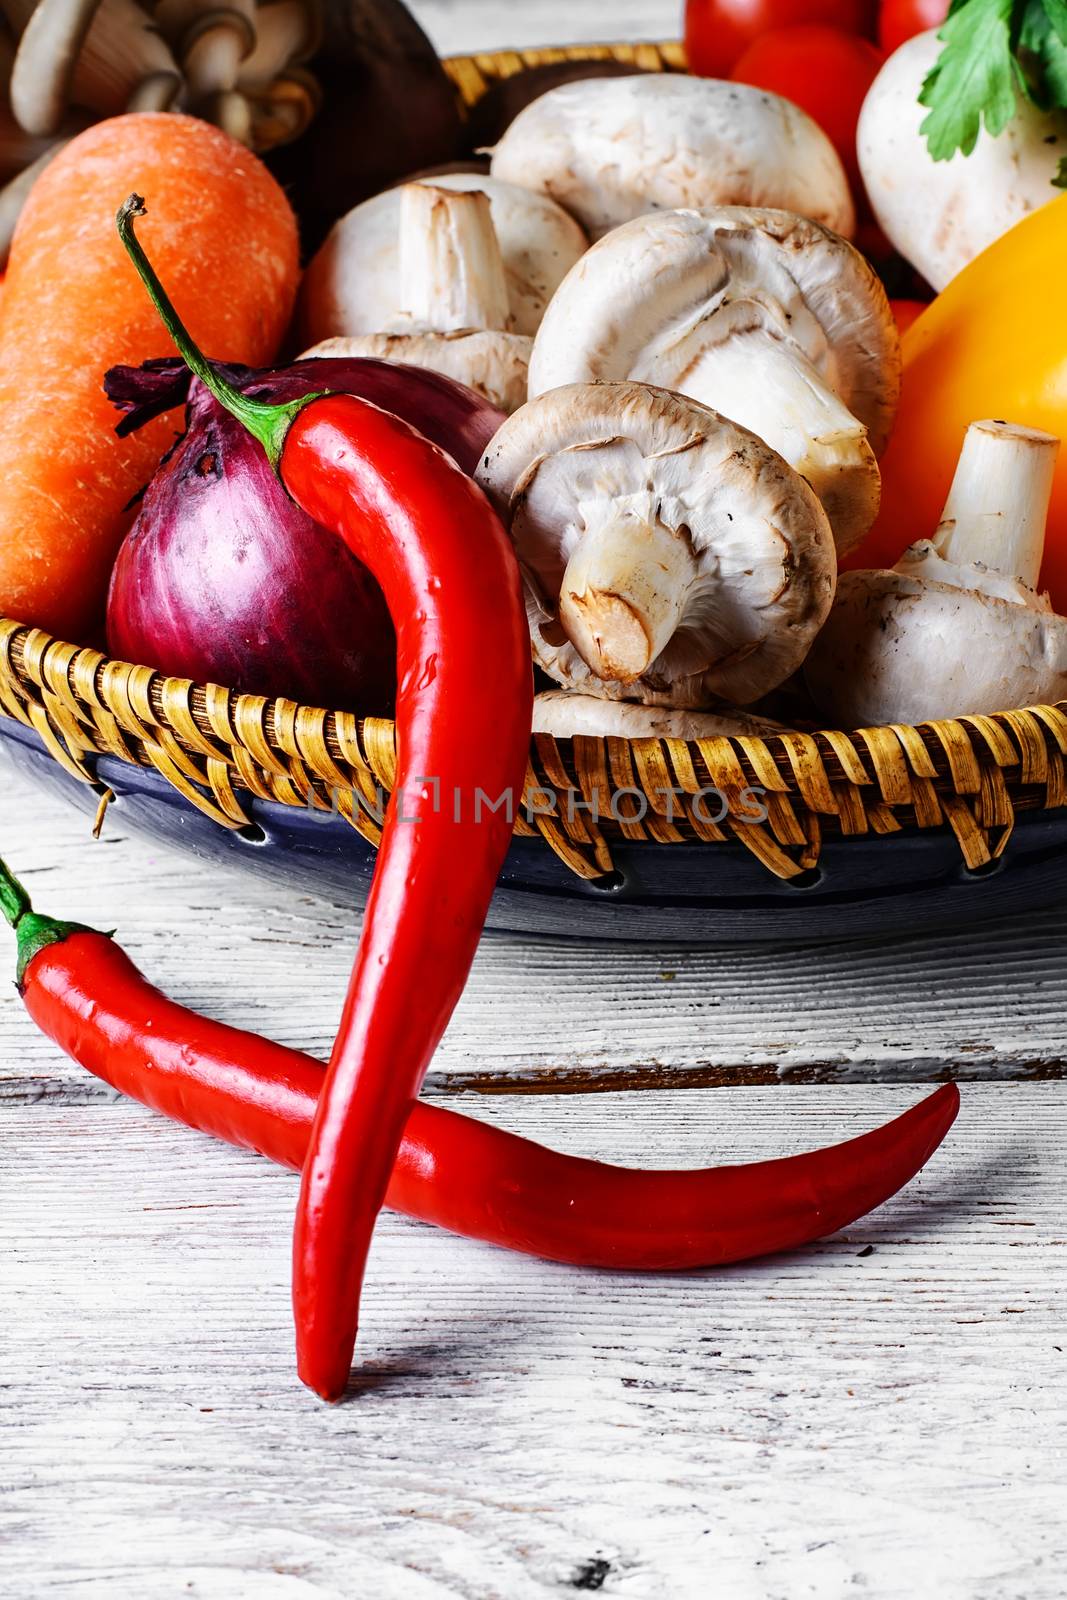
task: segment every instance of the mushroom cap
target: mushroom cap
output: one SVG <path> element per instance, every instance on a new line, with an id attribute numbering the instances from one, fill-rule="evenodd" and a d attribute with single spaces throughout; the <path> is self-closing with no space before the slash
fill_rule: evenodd
<path id="1" fill-rule="evenodd" d="M 849 237 L 856 219 L 846 175 L 832 144 L 815 122 L 789 100 L 747 85 L 673 74 L 649 74 L 627 78 L 584 80 L 559 86 L 525 108 L 507 129 L 492 155 L 492 176 L 541 191 L 567 208 L 593 237 L 650 210 L 730 204 L 781 206 L 813 218 Z"/>
<path id="2" fill-rule="evenodd" d="M 367 357 L 423 367 L 445 374 L 475 390 L 502 411 L 510 414 L 523 405 L 526 397 L 527 373 L 532 341 L 524 335 L 478 330 L 453 332 L 374 333 L 327 339 L 305 350 L 299 359 L 314 357 Z"/>
<path id="3" fill-rule="evenodd" d="M 404 308 L 398 304 L 400 281 L 399 240 L 402 190 L 392 188 L 358 205 L 337 223 L 307 268 L 302 285 L 299 315 L 303 339 L 310 344 L 335 336 L 377 332 L 390 325 Z M 553 201 L 528 189 L 476 172 L 434 174 L 433 187 L 486 193 L 507 276 L 513 332 L 533 336 L 554 290 L 588 245 L 581 227 Z"/>
<path id="4" fill-rule="evenodd" d="M 634 378 L 690 394 L 759 434 L 810 481 L 828 513 L 839 552 L 855 547 L 875 520 L 881 494 L 875 449 L 888 435 L 899 395 L 899 339 L 885 293 L 869 265 L 845 240 L 807 219 L 773 209 L 725 207 L 652 213 L 622 225 L 597 243 L 572 269 L 554 298 L 536 338 L 530 373 L 531 396 L 567 382 Z"/>
<path id="5" fill-rule="evenodd" d="M 1067 696 L 1067 623 L 1034 596 L 1031 605 L 901 571 L 856 571 L 842 574 L 834 607 L 805 664 L 805 678 L 814 700 L 826 717 L 843 727 L 906 724 L 994 712 L 1057 701 Z"/>
<path id="6" fill-rule="evenodd" d="M 759 325 L 786 344 L 798 348 L 864 427 L 876 454 L 886 445 L 898 407 L 901 367 L 899 337 L 884 288 L 869 262 L 844 238 L 804 216 L 771 208 L 723 206 L 656 212 L 633 219 L 599 240 L 570 270 L 553 299 L 536 338 L 530 372 L 530 396 L 565 383 L 636 377 L 685 392 L 702 350 L 736 332 Z"/>
<path id="7" fill-rule="evenodd" d="M 743 704 L 758 699 L 799 667 L 832 602 L 836 569 L 832 535 L 824 511 L 808 485 L 764 441 L 697 402 L 645 384 L 625 382 L 565 386 L 541 395 L 508 419 L 491 442 L 476 476 L 511 530 L 522 570 L 535 659 L 557 683 L 603 697 L 662 705 L 705 706 L 716 697 Z M 569 565 L 590 537 L 610 548 L 614 531 L 624 543 L 634 528 L 678 546 L 692 576 L 673 593 L 682 613 L 668 642 L 636 679 L 598 677 L 568 636 L 560 619 L 561 587 Z M 625 583 L 609 598 L 628 610 Z"/>
<path id="8" fill-rule="evenodd" d="M 938 292 L 971 260 L 1029 212 L 1055 198 L 1054 179 L 1066 143 L 1064 116 L 1041 110 L 1020 94 L 1014 116 L 995 138 L 983 127 L 971 154 L 956 153 L 950 161 L 931 161 L 920 127 L 927 113 L 917 96 L 943 47 L 935 29 L 912 37 L 890 56 L 871 86 L 863 106 L 857 130 L 857 152 L 864 183 L 878 223 L 893 245 Z"/>
<path id="9" fill-rule="evenodd" d="M 38 0 L 21 34 L 11 74 L 10 103 L 16 120 L 26 131 L 42 136 L 58 133 L 69 102 L 108 116 L 123 111 L 143 81 L 160 77 L 178 85 L 181 76 L 169 48 L 142 7 L 129 0 Z"/>
<path id="10" fill-rule="evenodd" d="M 722 736 L 758 736 L 783 730 L 783 724 L 731 707 L 698 711 L 612 700 L 567 690 L 550 690 L 536 694 L 534 701 L 532 733 L 567 739 L 579 736 L 694 740 Z"/>

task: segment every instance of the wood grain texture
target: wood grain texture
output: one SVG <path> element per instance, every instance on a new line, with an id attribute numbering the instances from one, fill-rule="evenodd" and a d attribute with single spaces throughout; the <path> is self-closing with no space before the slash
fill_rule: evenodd
<path id="1" fill-rule="evenodd" d="M 60 1593 L 120 1600 L 383 1597 L 387 1600 L 528 1600 L 591 1589 L 630 1600 L 790 1600 L 871 1594 L 883 1600 L 1060 1600 L 1067 1556 L 1062 1441 L 1067 1414 L 1064 1344 L 1064 1085 L 974 1086 L 950 1141 L 906 1193 L 845 1234 L 810 1250 L 720 1272 L 637 1276 L 574 1272 L 465 1243 L 393 1217 L 383 1221 L 372 1260 L 358 1380 L 350 1403 L 331 1411 L 298 1389 L 292 1377 L 287 1248 L 296 1181 L 256 1158 L 212 1144 L 132 1106 L 9 1106 L 3 1113 L 4 1276 L 0 1592 L 28 1600 Z M 655 1163 L 755 1158 L 841 1138 L 890 1116 L 913 1098 L 911 1089 L 849 1086 L 661 1094 L 480 1101 L 478 1113 L 572 1149 Z"/>
<path id="2" fill-rule="evenodd" d="M 906 1193 L 832 1241 L 757 1265 L 649 1278 L 572 1271 L 466 1243 L 394 1217 L 383 1218 L 372 1260 L 358 1383 L 348 1405 L 324 1409 L 294 1382 L 287 1274 L 295 1179 L 115 1100 L 35 1034 L 9 984 L 0 981 L 0 1600 L 536 1600 L 585 1591 L 632 1600 L 1062 1600 L 1067 1554 L 1064 1518 L 1067 1083 L 990 1081 L 969 1085 L 951 1140 Z M 446 1102 L 567 1149 L 653 1165 L 754 1159 L 845 1138 L 895 1114 L 919 1091 L 885 1079 L 1046 1076 L 1062 1073 L 1067 909 L 1022 923 L 881 946 L 670 951 L 487 939 L 428 1088 Z M 5 774 L 0 793 L 0 848 L 49 910 L 112 927 L 148 973 L 189 1005 L 323 1055 L 333 1031 L 356 929 L 350 914 L 125 837 L 116 819 L 93 845 L 84 819 Z M 442 50 L 676 31 L 675 2 L 415 0 Z M 458 1095 L 458 1089 L 664 1085 L 674 1075 L 736 1084 L 710 1092 Z M 818 1075 L 851 1080 L 833 1088 L 797 1082 Z"/>
<path id="3" fill-rule="evenodd" d="M 1064 1017 L 1067 1012 L 1067 910 L 1031 918 L 886 943 L 677 950 L 486 937 L 471 980 L 432 1070 L 427 1090 L 541 1089 L 834 1079 L 884 1081 L 1058 1076 L 1064 1074 Z M 18 780 L 9 780 L 3 799 L 2 851 L 46 910 L 106 928 L 118 927 L 124 945 L 154 981 L 197 1010 L 324 1056 L 333 1036 L 356 934 L 356 918 L 299 892 L 280 890 L 243 873 L 209 869 L 108 823 L 97 844 L 85 819 Z M 0 1094 L 86 1100 L 108 1093 L 99 1086 L 52 1072 L 55 1050 L 28 1027 L 14 991 L 0 984 Z"/>
<path id="4" fill-rule="evenodd" d="M 664 39 L 680 36 L 682 0 L 576 0 L 525 0 L 521 5 L 512 0 L 409 0 L 409 4 L 441 53 L 460 53 L 497 48 L 623 40 Z"/>

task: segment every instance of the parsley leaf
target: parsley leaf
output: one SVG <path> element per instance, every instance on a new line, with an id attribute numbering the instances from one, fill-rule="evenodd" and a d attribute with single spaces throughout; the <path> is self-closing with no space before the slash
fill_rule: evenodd
<path id="1" fill-rule="evenodd" d="M 1067 0 L 1040 0 L 1048 20 L 1061 45 L 1067 48 Z"/>
<path id="2" fill-rule="evenodd" d="M 983 123 L 992 137 L 1002 132 L 1016 112 L 1016 85 L 1021 80 L 1013 48 L 1012 23 L 1016 0 L 966 0 L 951 14 L 938 35 L 945 47 L 923 85 L 918 99 L 929 111 L 920 128 L 933 160 L 949 160 L 958 149 L 965 157 L 973 151 Z"/>
<path id="3" fill-rule="evenodd" d="M 1027 73 L 1029 98 L 1045 109 L 1067 106 L 1067 37 L 1061 36 L 1052 0 L 1027 0 L 1020 27 L 1019 48 Z M 1057 0 L 1064 15 L 1064 24 L 1067 28 L 1067 2 Z"/>
<path id="4" fill-rule="evenodd" d="M 945 46 L 922 86 L 918 101 L 929 110 L 920 127 L 933 160 L 948 160 L 958 151 L 970 156 L 983 126 L 993 138 L 1002 132 L 1017 111 L 1017 91 L 1046 112 L 1067 112 L 1067 0 L 951 0 L 948 16 L 938 36 Z M 1063 154 L 1053 184 L 1067 190 L 1067 153 Z M 1063 119 L 1063 138 L 1067 144 L 1067 115 Z M 1057 143 L 1054 133 L 1046 142 Z"/>
<path id="5" fill-rule="evenodd" d="M 1018 47 L 1025 76 L 1027 96 L 1044 110 L 1053 111 L 1067 107 L 1067 0 L 1027 0 L 1020 25 Z M 1065 153 L 1061 156 L 1057 172 L 1051 181 L 1055 187 L 1067 188 L 1067 117 L 1064 117 L 1061 138 Z M 1052 145 L 1057 139 L 1053 133 L 1046 141 Z"/>

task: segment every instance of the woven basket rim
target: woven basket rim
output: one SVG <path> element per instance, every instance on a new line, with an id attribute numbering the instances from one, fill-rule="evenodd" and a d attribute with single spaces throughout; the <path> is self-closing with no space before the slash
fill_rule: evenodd
<path id="1" fill-rule="evenodd" d="M 525 801 L 530 793 L 555 794 L 555 805 L 529 819 L 518 816 L 516 833 L 542 837 L 575 872 L 588 879 L 612 871 L 611 840 L 741 842 L 777 877 L 795 877 L 815 866 L 825 830 L 852 836 L 949 825 L 968 867 L 986 866 L 1004 850 L 1017 812 L 1067 806 L 1067 702 L 923 723 L 852 730 L 812 729 L 694 739 L 533 735 Z M 0 617 L 0 712 L 36 730 L 57 762 L 85 782 L 94 782 L 91 759 L 104 753 L 158 771 L 196 807 L 230 829 L 249 824 L 240 795 L 337 810 L 374 844 L 380 839 L 380 799 L 395 780 L 395 723 L 196 683 L 56 639 L 45 631 Z M 643 816 L 616 815 L 608 798 L 617 791 L 645 797 Z M 709 821 L 694 799 L 713 790 L 729 804 L 724 817 Z M 751 822 L 751 790 L 761 794 L 770 814 L 758 826 Z M 605 804 L 589 815 L 596 796 Z"/>
<path id="2" fill-rule="evenodd" d="M 687 72 L 688 66 L 684 43 L 677 38 L 628 42 L 612 41 L 592 41 L 560 46 L 503 47 L 483 52 L 455 53 L 443 58 L 442 64 L 454 83 L 465 106 L 469 108 L 476 104 L 492 82 L 512 76 L 527 68 L 573 61 L 596 60 L 612 60 L 653 71 Z"/>
<path id="3" fill-rule="evenodd" d="M 1057 809 L 1067 805 L 1067 702 L 922 723 L 853 730 L 811 729 L 697 739 L 533 735 L 525 796 L 553 794 L 553 807 L 516 816 L 516 834 L 542 838 L 577 875 L 592 879 L 612 870 L 613 841 L 741 843 L 777 878 L 792 879 L 817 865 L 823 835 L 891 837 L 907 828 L 951 828 L 967 868 L 978 869 L 996 860 L 1008 844 L 1017 810 Z M 38 629 L 0 617 L 0 712 L 35 730 L 56 762 L 84 782 L 94 783 L 93 758 L 105 754 L 159 772 L 194 806 L 228 829 L 249 824 L 241 796 L 337 811 L 372 844 L 381 838 L 379 797 L 393 788 L 396 760 L 394 723 L 179 679 L 60 640 Z M 611 58 L 654 70 L 686 71 L 684 47 L 674 40 L 500 50 L 450 56 L 444 64 L 467 108 L 475 104 L 491 83 L 528 67 L 564 61 Z M 621 792 L 645 799 L 643 815 L 603 813 L 598 802 Z M 711 789 L 726 803 L 723 818 L 708 821 L 696 801 Z M 753 823 L 749 791 L 762 793 L 767 817 Z"/>
<path id="4" fill-rule="evenodd" d="M 392 733 L 396 726 L 390 717 L 359 717 L 354 713 L 301 704 L 287 697 L 273 697 L 237 691 L 213 682 L 201 683 L 110 656 L 94 647 L 68 643 L 44 630 L 0 615 L 0 671 L 20 661 L 24 672 L 35 662 L 59 655 L 67 666 L 75 662 L 92 668 L 94 696 L 107 693 L 107 684 L 115 673 L 142 678 L 151 704 L 168 704 L 175 693 L 191 697 L 194 706 L 217 704 L 220 696 L 225 697 L 237 721 L 249 708 L 262 709 L 268 723 L 279 726 L 294 715 L 323 722 L 331 748 L 342 758 L 356 734 L 370 727 L 379 733 Z M 710 743 L 725 743 L 743 751 L 753 744 L 789 745 L 798 739 L 824 739 L 835 745 L 842 739 L 877 740 L 884 732 L 907 736 L 917 733 L 932 750 L 950 731 L 967 725 L 979 729 L 993 723 L 1009 731 L 1019 715 L 1036 716 L 1067 741 L 1067 699 L 1063 701 L 1012 707 L 992 713 L 975 713 L 953 718 L 929 719 L 915 725 L 883 724 L 854 728 L 788 727 L 767 730 L 759 734 L 719 734 L 705 738 L 682 740 L 663 735 L 637 737 L 616 735 L 533 735 L 561 744 L 608 742 L 639 747 L 648 744 L 684 745 L 694 751 Z M 48 671 L 44 680 L 52 688 L 53 672 Z M 1067 742 L 1060 747 L 1067 754 Z"/>

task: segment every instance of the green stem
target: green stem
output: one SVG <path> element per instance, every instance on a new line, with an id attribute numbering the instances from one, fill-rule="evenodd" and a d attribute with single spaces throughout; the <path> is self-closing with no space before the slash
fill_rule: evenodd
<path id="1" fill-rule="evenodd" d="M 148 214 L 142 197 L 133 193 L 120 208 L 116 218 L 119 236 L 179 353 L 190 369 L 204 384 L 224 408 L 231 412 L 263 447 L 273 470 L 277 472 L 288 429 L 299 412 L 316 399 L 322 398 L 321 394 L 310 394 L 288 404 L 272 404 L 247 397 L 220 375 L 194 343 L 135 234 L 134 219 Z"/>
<path id="2" fill-rule="evenodd" d="M 34 912 L 28 892 L 0 858 L 0 912 L 15 932 L 17 943 L 17 966 L 16 979 L 20 992 L 28 968 L 35 956 L 47 947 L 63 943 L 74 934 L 98 932 L 80 924 L 62 921 Z"/>
<path id="3" fill-rule="evenodd" d="M 26 913 L 32 910 L 30 898 L 24 887 L 0 858 L 0 912 L 12 928 L 17 930 L 19 922 Z"/>

